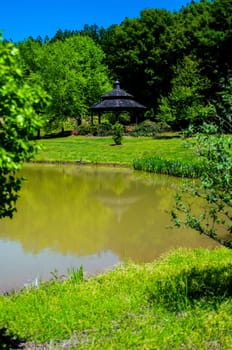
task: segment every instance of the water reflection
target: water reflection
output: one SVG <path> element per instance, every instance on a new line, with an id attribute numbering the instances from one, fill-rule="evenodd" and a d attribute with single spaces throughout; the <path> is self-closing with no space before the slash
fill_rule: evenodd
<path id="1" fill-rule="evenodd" d="M 167 227 L 171 224 L 167 211 L 171 208 L 175 187 L 179 185 L 179 180 L 162 176 L 143 174 L 127 169 L 93 168 L 72 166 L 34 165 L 26 165 L 23 174 L 29 179 L 24 185 L 21 198 L 18 203 L 18 211 L 13 220 L 5 219 L 0 221 L 0 250 L 4 252 L 0 258 L 0 289 L 6 289 L 6 285 L 14 288 L 16 281 L 16 275 L 19 283 L 38 275 L 46 278 L 56 267 L 60 273 L 65 273 L 70 266 L 79 267 L 82 263 L 86 271 L 93 272 L 107 268 L 118 262 L 129 258 L 136 262 L 147 262 L 156 258 L 162 253 L 172 248 L 181 246 L 190 247 L 206 246 L 213 247 L 214 242 L 189 230 L 174 230 Z"/>

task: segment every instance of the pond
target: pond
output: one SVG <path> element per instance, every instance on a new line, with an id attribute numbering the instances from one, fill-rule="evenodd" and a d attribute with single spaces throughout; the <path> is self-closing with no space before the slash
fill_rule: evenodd
<path id="1" fill-rule="evenodd" d="M 43 165 L 27 164 L 23 170 L 23 174 L 26 178 L 20 198 L 17 204 L 17 212 L 12 220 L 7 218 L 0 221 L 0 291 L 22 288 L 36 279 L 50 279 L 57 270 L 59 275 L 67 274 L 68 269 L 78 269 L 82 264 L 84 272 L 92 274 L 104 271 L 125 260 L 131 260 L 137 263 L 152 261 L 167 251 L 179 247 L 215 247 L 215 242 L 188 229 L 172 229 L 168 212 L 173 204 L 173 198 L 176 190 L 180 184 L 180 179 L 158 175 L 136 172 L 131 169 L 93 167 L 70 165 Z"/>

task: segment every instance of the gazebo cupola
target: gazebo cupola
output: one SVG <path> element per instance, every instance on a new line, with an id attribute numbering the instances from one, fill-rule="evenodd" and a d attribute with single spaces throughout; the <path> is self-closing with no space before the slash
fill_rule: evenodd
<path id="1" fill-rule="evenodd" d="M 145 106 L 139 103 L 134 100 L 134 96 L 128 93 L 120 88 L 120 84 L 117 79 L 114 84 L 114 89 L 111 91 L 101 96 L 101 101 L 95 104 L 90 107 L 90 111 L 92 112 L 92 117 L 94 113 L 98 114 L 99 122 L 100 124 L 101 120 L 101 114 L 108 112 L 114 112 L 117 119 L 121 112 L 128 112 L 131 114 L 137 112 L 143 112 L 147 109 Z M 137 113 L 136 115 L 136 124 L 137 122 Z"/>

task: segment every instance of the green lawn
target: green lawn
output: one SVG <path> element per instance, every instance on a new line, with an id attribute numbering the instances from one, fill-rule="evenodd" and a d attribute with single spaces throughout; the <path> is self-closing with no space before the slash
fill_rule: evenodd
<path id="1" fill-rule="evenodd" d="M 36 157 L 36 161 L 61 161 L 59 162 L 78 161 L 95 163 L 116 164 L 131 166 L 133 159 L 150 156 L 156 156 L 163 157 L 167 159 L 189 160 L 194 158 L 192 152 L 184 147 L 182 139 L 178 138 L 158 139 L 154 139 L 146 137 L 139 138 L 133 137 L 124 137 L 123 142 L 121 146 L 115 146 L 111 137 L 93 137 L 72 136 L 64 138 L 48 139 L 39 141 L 43 146 L 43 150 L 40 151 Z"/>

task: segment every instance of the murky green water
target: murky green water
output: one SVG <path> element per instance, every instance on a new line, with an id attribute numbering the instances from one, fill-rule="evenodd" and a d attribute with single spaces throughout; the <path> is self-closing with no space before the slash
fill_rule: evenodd
<path id="1" fill-rule="evenodd" d="M 180 247 L 214 247 L 214 242 L 190 230 L 170 228 L 171 222 L 167 212 L 172 206 L 175 190 L 180 183 L 180 179 L 156 175 L 145 174 L 128 169 L 46 165 L 26 165 L 23 174 L 29 179 L 24 185 L 18 205 L 18 210 L 13 220 L 7 219 L 0 220 L 0 291 L 21 287 L 37 278 L 48 279 L 56 268 L 60 274 L 65 274 L 68 268 L 77 268 L 83 265 L 85 272 L 94 273 L 110 268 L 117 263 L 126 259 L 131 259 L 136 262 L 148 262 L 154 260 L 163 253 L 173 248 Z"/>

